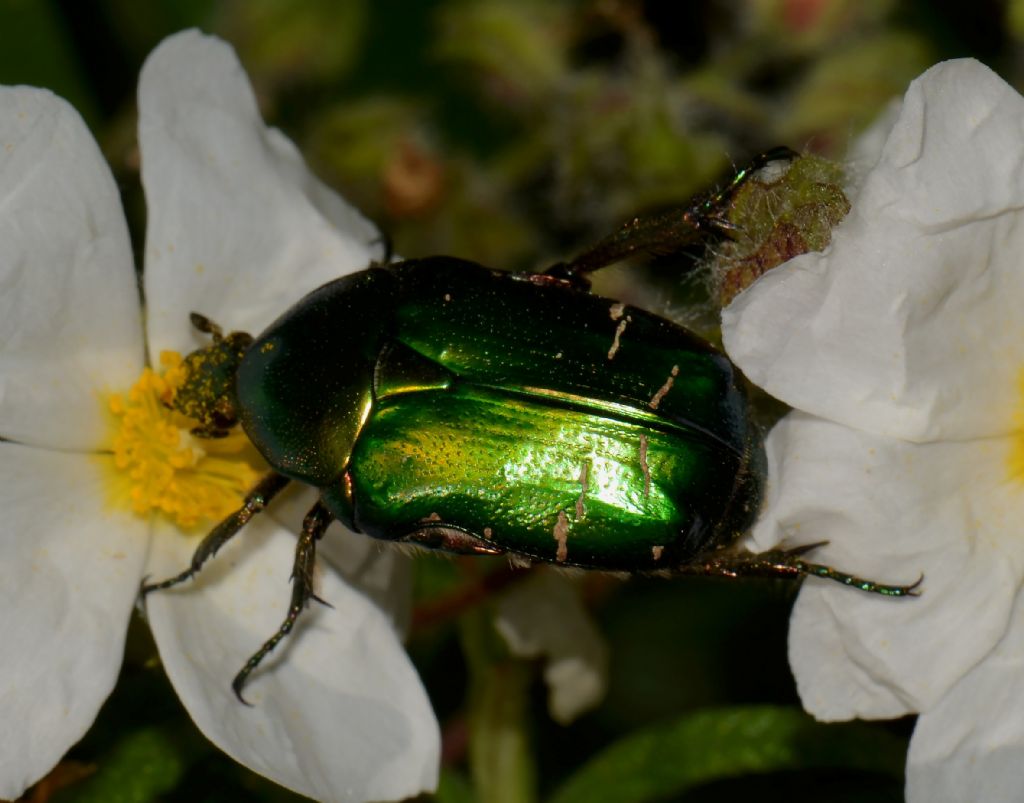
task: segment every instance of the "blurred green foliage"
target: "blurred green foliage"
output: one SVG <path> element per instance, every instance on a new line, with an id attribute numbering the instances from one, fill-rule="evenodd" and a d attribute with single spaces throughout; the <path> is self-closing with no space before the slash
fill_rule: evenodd
<path id="1" fill-rule="evenodd" d="M 901 776 L 900 742 L 860 723 L 830 726 L 817 723 L 795 709 L 773 706 L 735 706 L 723 709 L 711 708 L 684 715 L 668 722 L 636 730 L 599 753 L 554 793 L 551 803 L 588 803 L 600 799 L 626 803 L 660 800 L 715 779 L 788 769 L 805 769 L 821 766 L 836 768 L 843 762 L 854 768 L 887 773 L 896 778 Z"/>
<path id="2" fill-rule="evenodd" d="M 296 139 L 317 171 L 389 233 L 401 255 L 448 253 L 508 269 L 536 268 L 563 257 L 637 213 L 681 203 L 762 149 L 781 143 L 835 158 L 924 67 L 943 58 L 974 54 L 1020 87 L 1024 3 L 824 0 L 740 0 L 700 3 L 557 0 L 255 0 L 0 0 L 0 82 L 43 85 L 72 101 L 92 127 L 120 180 L 139 253 L 145 217 L 134 140 L 134 85 L 143 58 L 163 36 L 194 25 L 232 41 L 246 65 L 267 118 Z M 583 586 L 611 650 L 611 684 L 605 704 L 566 728 L 548 718 L 536 664 L 509 657 L 492 630 L 492 597 L 448 619 L 415 629 L 410 644 L 444 729 L 447 749 L 438 801 L 505 800 L 712 800 L 754 796 L 760 800 L 900 800 L 908 722 L 843 727 L 815 725 L 801 714 L 785 658 L 786 620 L 795 588 L 772 583 L 592 579 Z M 93 729 L 35 799 L 66 801 L 297 800 L 222 756 L 194 730 L 155 662 L 151 643 L 134 629 L 121 682 Z M 686 255 L 599 276 L 604 291 L 674 315 L 700 294 L 684 281 L 695 260 Z M 480 568 L 467 579 L 460 563 L 420 559 L 417 596 L 422 606 L 478 580 Z"/>

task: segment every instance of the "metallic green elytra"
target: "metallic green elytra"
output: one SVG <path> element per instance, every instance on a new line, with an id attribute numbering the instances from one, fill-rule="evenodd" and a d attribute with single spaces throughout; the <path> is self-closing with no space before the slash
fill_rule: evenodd
<path id="1" fill-rule="evenodd" d="M 914 594 L 915 585 L 884 585 L 801 559 L 815 544 L 758 554 L 731 549 L 757 516 L 766 473 L 761 433 L 751 417 L 744 381 L 727 357 L 687 330 L 649 312 L 590 293 L 587 274 L 637 253 L 664 251 L 732 230 L 722 215 L 734 190 L 766 161 L 794 156 L 784 148 L 764 155 L 721 192 L 668 214 L 633 220 L 573 260 L 538 274 L 507 274 L 446 256 L 372 266 L 313 290 L 255 339 L 240 332 L 227 335 L 200 314 L 192 322 L 214 342 L 185 358 L 190 375 L 175 404 L 200 422 L 194 434 L 215 438 L 239 423 L 272 469 L 247 495 L 241 507 L 208 533 L 181 574 L 143 587 L 143 594 L 175 585 L 189 578 L 292 480 L 318 488 L 319 498 L 306 517 L 296 546 L 291 603 L 280 629 L 250 658 L 231 684 L 238 697 L 250 673 L 289 631 L 314 595 L 312 579 L 316 545 L 333 519 L 375 538 L 465 554 L 508 554 L 517 560 L 604 570 L 730 576 L 820 576 L 890 597 Z"/>
<path id="2" fill-rule="evenodd" d="M 734 538 L 748 527 L 758 507 L 764 474 L 761 435 L 751 421 L 741 379 L 727 358 L 691 333 L 659 317 L 576 288 L 564 279 L 498 273 L 459 259 L 437 257 L 378 267 L 328 283 L 302 300 L 255 340 L 239 366 L 237 390 L 241 423 L 253 442 L 278 473 L 318 487 L 327 510 L 350 528 L 380 539 L 410 541 L 455 552 L 512 553 L 533 559 L 589 568 L 635 571 L 676 565 Z"/>

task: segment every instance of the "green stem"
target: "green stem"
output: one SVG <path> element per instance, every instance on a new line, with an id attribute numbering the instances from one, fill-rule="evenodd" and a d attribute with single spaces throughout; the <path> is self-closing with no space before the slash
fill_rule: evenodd
<path id="1" fill-rule="evenodd" d="M 492 625 L 492 615 L 486 606 L 466 614 L 461 621 L 461 635 L 469 672 L 469 752 L 470 768 L 477 799 L 491 803 L 533 803 L 536 799 L 536 771 L 532 755 L 528 725 L 529 691 L 533 673 L 530 664 L 511 657 Z"/>

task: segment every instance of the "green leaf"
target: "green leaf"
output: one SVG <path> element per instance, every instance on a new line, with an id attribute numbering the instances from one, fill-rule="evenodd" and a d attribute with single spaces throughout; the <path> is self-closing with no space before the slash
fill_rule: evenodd
<path id="1" fill-rule="evenodd" d="M 0 84 L 22 84 L 45 87 L 68 100 L 89 123 L 96 123 L 96 111 L 94 101 L 81 74 L 81 67 L 75 56 L 58 10 L 53 3 L 36 0 L 0 0 Z"/>
<path id="2" fill-rule="evenodd" d="M 468 779 L 463 775 L 453 770 L 442 767 L 438 788 L 432 799 L 436 803 L 477 803 L 472 787 Z"/>
<path id="3" fill-rule="evenodd" d="M 848 137 L 851 131 L 865 128 L 877 118 L 891 100 L 900 96 L 912 80 L 931 65 L 935 60 L 930 44 L 916 31 L 890 30 L 854 40 L 844 46 L 837 46 L 814 63 L 793 90 L 788 109 L 780 117 L 776 131 L 781 141 L 798 143 L 823 132 L 838 131 Z"/>
<path id="4" fill-rule="evenodd" d="M 876 727 L 859 723 L 835 725 L 819 724 L 798 709 L 770 706 L 716 708 L 687 715 L 668 723 L 635 732 L 608 747 L 568 779 L 551 798 L 552 803 L 589 803 L 596 799 L 630 803 L 661 799 L 711 781 L 750 774 L 829 767 L 872 771 L 900 777 L 906 750 L 901 740 Z"/>
<path id="5" fill-rule="evenodd" d="M 184 771 L 187 762 L 175 740 L 164 731 L 154 728 L 144 728 L 131 733 L 116 743 L 109 753 L 97 759 L 98 771 L 87 780 L 70 788 L 55 797 L 55 803 L 148 803 L 176 786 Z"/>

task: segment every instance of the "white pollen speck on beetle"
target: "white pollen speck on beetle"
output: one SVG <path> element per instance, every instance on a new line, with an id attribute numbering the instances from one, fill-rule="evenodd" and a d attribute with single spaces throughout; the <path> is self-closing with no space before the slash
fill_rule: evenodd
<path id="1" fill-rule="evenodd" d="M 640 441 L 639 452 L 639 458 L 641 470 L 644 477 L 644 498 L 650 497 L 651 475 L 647 458 L 649 443 L 647 436 L 642 433 L 639 437 Z"/>
<path id="2" fill-rule="evenodd" d="M 679 372 L 679 365 L 673 365 L 669 376 L 661 387 L 654 395 L 648 404 L 651 410 L 656 410 L 663 399 L 671 389 L 674 383 L 675 377 L 677 377 Z"/>
<path id="3" fill-rule="evenodd" d="M 624 332 L 628 324 L 632 320 L 630 316 L 626 316 L 619 323 L 614 334 L 613 341 L 607 355 L 608 360 L 612 360 L 618 351 L 620 346 L 620 339 Z"/>
<path id="4" fill-rule="evenodd" d="M 567 544 L 569 528 L 569 524 L 568 519 L 564 511 L 558 511 L 558 517 L 553 532 L 553 536 L 558 545 L 556 555 L 556 562 L 566 562 L 568 553 Z"/>
<path id="5" fill-rule="evenodd" d="M 583 518 L 586 512 L 585 505 L 585 497 L 588 490 L 590 462 L 589 460 L 584 460 L 581 467 L 581 472 L 578 478 L 581 486 L 581 492 L 577 499 L 575 507 L 576 519 L 578 520 Z"/>

